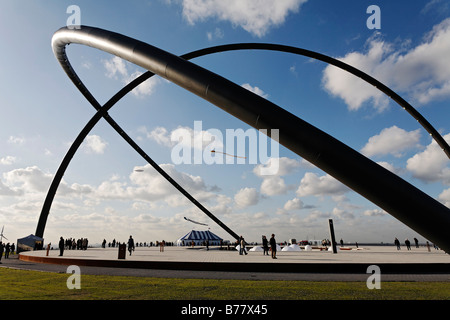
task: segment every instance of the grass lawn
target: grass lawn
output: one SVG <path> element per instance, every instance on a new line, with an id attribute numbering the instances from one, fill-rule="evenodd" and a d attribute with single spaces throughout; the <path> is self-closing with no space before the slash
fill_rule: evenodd
<path id="1" fill-rule="evenodd" d="M 381 289 L 368 290 L 365 282 L 333 282 L 311 281 L 272 281 L 250 280 L 226 280 L 159 278 L 115 276 L 81 275 L 81 289 L 68 290 L 67 283 L 70 274 L 18 270 L 14 269 L 0 268 L 0 300 L 171 300 L 450 300 L 450 282 L 381 282 Z"/>

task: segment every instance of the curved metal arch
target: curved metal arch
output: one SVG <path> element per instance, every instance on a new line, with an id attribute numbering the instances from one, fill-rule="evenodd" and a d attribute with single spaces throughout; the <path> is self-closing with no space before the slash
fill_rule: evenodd
<path id="1" fill-rule="evenodd" d="M 407 217 L 408 208 L 420 209 L 431 205 L 432 215 L 438 217 L 447 227 L 449 222 L 449 209 L 409 184 L 338 141 L 277 106 L 259 97 L 244 91 L 238 86 L 212 73 L 197 66 L 180 62 L 179 58 L 149 45 L 130 38 L 107 31 L 83 26 L 85 32 L 69 35 L 64 32 L 68 29 L 61 29 L 57 33 L 65 33 L 63 37 L 58 37 L 53 43 L 55 54 L 63 67 L 74 82 L 74 73 L 65 57 L 64 45 L 74 42 L 91 46 L 119 56 L 153 71 L 191 91 L 222 108 L 256 128 L 276 128 L 261 125 L 266 124 L 281 123 L 277 121 L 270 121 L 270 115 L 281 115 L 284 123 L 300 125 L 300 131 L 316 134 L 309 139 L 315 142 L 322 142 L 327 147 L 318 149 L 290 129 L 285 135 L 280 135 L 280 143 L 331 174 L 408 225 L 431 240 L 448 249 L 448 244 L 442 236 L 442 232 L 446 228 L 439 228 L 438 224 L 419 223 L 416 214 L 411 217 Z M 354 169 L 356 175 L 368 169 L 374 170 L 377 174 L 367 174 L 363 177 L 378 178 L 374 180 L 373 186 L 383 186 L 387 188 L 385 197 L 381 196 L 379 190 L 375 195 L 371 194 L 375 189 L 360 179 L 345 179 L 345 168 Z M 418 208 L 405 203 L 404 210 L 394 203 L 394 199 L 400 200 L 417 199 Z M 331 157 L 325 155 L 328 151 L 335 156 L 341 152 L 345 153 L 345 157 L 339 157 L 338 165 L 329 164 Z M 331 58 L 303 49 L 293 48 L 298 52 L 303 51 L 307 56 L 311 54 L 326 62 Z M 405 189 L 392 195 L 389 191 L 389 183 Z M 265 106 L 262 111 L 245 105 L 251 102 L 257 102 Z M 242 44 L 241 48 L 248 46 L 248 49 L 254 49 L 250 46 L 279 46 L 263 44 Z M 343 159 L 353 164 L 346 167 Z M 295 143 L 295 137 L 300 138 L 300 143 Z M 406 196 L 412 191 L 414 195 Z M 235 96 L 241 93 L 244 97 Z M 284 50 L 292 50 L 291 46 Z M 194 75 L 194 70 L 200 74 Z M 337 150 L 328 149 L 331 146 Z M 356 69 L 360 73 L 364 78 L 364 74 Z M 412 107 L 408 112 L 414 111 Z"/>

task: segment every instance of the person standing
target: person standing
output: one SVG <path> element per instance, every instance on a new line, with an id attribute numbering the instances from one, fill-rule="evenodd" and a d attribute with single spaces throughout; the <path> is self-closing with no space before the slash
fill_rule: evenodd
<path id="1" fill-rule="evenodd" d="M 130 236 L 128 242 L 128 250 L 130 254 L 131 257 L 132 252 L 132 250 L 133 252 L 135 247 L 134 240 L 130 234 Z"/>
<path id="2" fill-rule="evenodd" d="M 1 260 L 3 255 L 4 249 L 3 243 L 0 241 L 0 263 L 1 265 Z"/>
<path id="3" fill-rule="evenodd" d="M 277 259 L 276 256 L 277 247 L 276 243 L 275 236 L 273 233 L 272 235 L 269 242 L 270 242 L 271 250 L 271 255 L 272 259 Z"/>
<path id="4" fill-rule="evenodd" d="M 263 255 L 269 255 L 268 252 L 269 252 L 268 241 L 265 235 L 263 235 L 262 238 L 263 251 Z"/>
<path id="5" fill-rule="evenodd" d="M 5 247 L 5 259 L 8 259 L 9 258 L 10 250 L 10 246 L 9 242 L 8 242 Z"/>
<path id="6" fill-rule="evenodd" d="M 59 242 L 60 255 L 58 256 L 63 256 L 63 254 L 65 246 L 65 242 L 62 236 L 61 235 Z"/>

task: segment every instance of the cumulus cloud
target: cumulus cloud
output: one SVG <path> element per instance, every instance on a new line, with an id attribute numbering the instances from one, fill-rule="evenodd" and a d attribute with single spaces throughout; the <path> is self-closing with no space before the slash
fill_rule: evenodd
<path id="1" fill-rule="evenodd" d="M 12 156 L 6 156 L 1 158 L 0 159 L 0 164 L 5 165 L 9 165 L 13 164 L 16 160 L 16 157 Z"/>
<path id="2" fill-rule="evenodd" d="M 433 139 L 423 152 L 417 154 L 407 160 L 407 169 L 412 173 L 414 177 L 426 182 L 434 182 L 439 181 L 450 186 L 450 168 L 447 157 L 438 144 Z M 450 133 L 442 137 L 450 144 Z"/>
<path id="3" fill-rule="evenodd" d="M 156 141 L 159 144 L 168 147 L 172 147 L 178 144 L 179 146 L 190 149 L 195 149 L 194 148 L 202 150 L 206 147 L 213 149 L 223 149 L 223 138 L 221 133 L 217 130 L 202 130 L 200 123 L 196 121 L 193 128 L 185 126 L 180 126 L 174 130 L 170 131 L 163 127 L 157 127 L 150 132 L 144 127 L 140 128 L 140 130 L 148 139 Z"/>
<path id="4" fill-rule="evenodd" d="M 364 210 L 363 215 L 366 216 L 375 216 L 373 217 L 380 216 L 386 216 L 388 213 L 385 211 L 381 209 L 366 209 L 368 210 Z"/>
<path id="5" fill-rule="evenodd" d="M 333 177 L 328 174 L 320 177 L 316 174 L 311 172 L 307 172 L 302 179 L 296 193 L 299 197 L 312 195 L 317 196 L 339 196 L 344 194 L 350 190 L 350 189 L 337 180 Z"/>
<path id="6" fill-rule="evenodd" d="M 295 199 L 289 200 L 285 203 L 284 208 L 286 210 L 299 210 L 303 208 L 304 206 L 303 202 L 298 198 L 293 198 Z"/>
<path id="7" fill-rule="evenodd" d="M 235 202 L 238 207 L 243 208 L 257 204 L 259 199 L 259 195 L 258 191 L 254 188 L 242 188 L 235 194 L 234 198 Z"/>
<path id="8" fill-rule="evenodd" d="M 351 52 L 338 59 L 357 68 L 372 76 L 395 91 L 406 93 L 417 103 L 424 104 L 437 100 L 450 97 L 450 66 L 447 62 L 450 51 L 450 18 L 447 18 L 431 30 L 423 39 L 422 43 L 406 51 L 402 48 L 396 49 L 394 45 L 386 42 L 377 37 L 369 39 L 367 52 Z M 360 79 L 334 66 L 328 66 L 324 69 L 323 80 L 324 88 L 331 94 L 344 100 L 350 110 L 359 110 L 365 102 L 371 101 L 375 109 L 381 112 L 387 108 L 388 98 L 378 90 Z"/>
<path id="9" fill-rule="evenodd" d="M 365 146 L 361 150 L 364 155 L 369 156 L 382 155 L 391 154 L 397 157 L 401 156 L 403 151 L 411 148 L 415 148 L 420 146 L 419 142 L 420 138 L 420 129 L 408 132 L 407 131 L 396 126 L 391 126 L 393 127 L 383 129 L 379 134 L 374 136 L 370 138 Z"/>
<path id="10" fill-rule="evenodd" d="M 253 169 L 253 173 L 257 176 L 263 178 L 260 189 L 260 192 L 265 195 L 270 196 L 284 194 L 288 191 L 291 187 L 287 185 L 282 177 L 291 173 L 300 166 L 300 161 L 293 159 L 285 157 L 279 158 L 270 158 L 266 164 L 262 164 L 258 165 Z M 272 166 L 271 161 L 277 161 L 278 171 L 274 174 L 268 175 L 264 174 L 264 168 Z"/>
<path id="11" fill-rule="evenodd" d="M 29 192 L 43 192 L 47 190 L 51 182 L 52 176 L 51 174 L 45 173 L 36 166 L 32 166 L 30 167 L 17 169 L 7 172 L 3 174 L 5 181 L 6 185 L 17 190 L 21 190 L 22 193 Z"/>
<path id="12" fill-rule="evenodd" d="M 235 26 L 239 26 L 248 32 L 258 37 L 262 37 L 268 32 L 270 28 L 278 26 L 284 23 L 289 13 L 295 13 L 299 11 L 301 5 L 308 0 L 284 0 L 280 1 L 264 0 L 231 0 L 227 1 L 215 0 L 183 0 L 182 4 L 183 8 L 183 15 L 190 24 L 194 24 L 198 21 L 203 21 L 210 18 L 217 18 L 218 20 L 231 22 Z"/>
<path id="13" fill-rule="evenodd" d="M 106 148 L 107 144 L 100 136 L 96 135 L 88 135 L 85 140 L 83 146 L 84 150 L 88 153 L 103 154 Z"/>
<path id="14" fill-rule="evenodd" d="M 53 174 L 43 172 L 39 167 L 35 166 L 25 167 L 12 170 L 3 174 L 6 190 L 12 191 L 16 195 L 24 195 L 31 196 L 34 194 L 39 194 L 47 192 L 53 178 Z M 69 185 L 63 180 L 58 188 L 58 194 L 62 196 L 71 195 L 89 194 L 92 190 L 92 188 L 86 185 L 75 184 Z"/>
<path id="15" fill-rule="evenodd" d="M 172 146 L 172 143 L 170 139 L 170 135 L 167 129 L 163 127 L 157 127 L 150 132 L 148 132 L 146 128 L 141 128 L 141 130 L 146 136 L 149 139 L 156 141 L 158 144 L 166 146 Z"/>
<path id="16" fill-rule="evenodd" d="M 106 76 L 113 79 L 119 80 L 125 85 L 131 82 L 138 77 L 143 73 L 140 71 L 129 72 L 127 62 L 119 57 L 116 56 L 108 60 L 103 60 L 103 65 L 106 70 Z M 154 88 L 159 82 L 158 78 L 154 77 L 151 77 L 132 90 L 132 92 L 135 96 L 140 97 L 152 94 Z"/>

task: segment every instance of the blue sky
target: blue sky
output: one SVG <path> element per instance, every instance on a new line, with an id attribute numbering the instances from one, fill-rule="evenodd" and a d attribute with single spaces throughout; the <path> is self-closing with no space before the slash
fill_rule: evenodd
<path id="1" fill-rule="evenodd" d="M 366 72 L 390 87 L 418 109 L 446 139 L 450 141 L 449 105 L 450 99 L 450 5 L 448 1 L 333 1 L 329 0 L 241 1 L 173 0 L 135 1 L 19 1 L 5 0 L 0 3 L 0 111 L 0 225 L 5 226 L 5 235 L 12 240 L 34 233 L 45 196 L 54 174 L 73 140 L 95 112 L 68 79 L 54 57 L 50 44 L 53 33 L 68 22 L 74 13 L 66 11 L 71 4 L 79 7 L 81 24 L 102 28 L 127 35 L 178 55 L 213 45 L 243 42 L 262 42 L 284 44 L 320 52 L 342 60 Z M 250 241 L 260 241 L 261 235 L 275 233 L 278 240 L 328 238 L 328 219 L 334 219 L 336 236 L 347 241 L 370 242 L 392 242 L 395 237 L 425 239 L 373 204 L 283 147 L 279 148 L 279 170 L 277 174 L 261 176 L 262 163 L 206 164 L 174 163 L 173 150 L 178 144 L 170 138 L 178 133 L 193 133 L 194 123 L 200 120 L 203 131 L 212 129 L 225 134 L 227 130 L 252 130 L 239 120 L 162 78 L 154 77 L 118 103 L 109 113 L 145 151 L 195 197 L 234 231 Z M 199 58 L 192 61 L 257 93 L 328 133 L 392 171 L 446 205 L 450 206 L 450 162 L 422 127 L 399 106 L 360 80 L 323 63 L 292 54 L 257 51 L 223 53 Z M 47 241 L 55 243 L 59 237 L 88 237 L 93 244 L 103 239 L 125 241 L 131 233 L 137 241 L 176 240 L 192 229 L 203 230 L 203 226 L 188 223 L 183 217 L 208 224 L 211 230 L 226 239 L 231 237 L 168 184 L 135 153 L 105 121 L 100 121 L 74 157 L 55 198 L 44 235 Z M 71 44 L 67 52 L 73 67 L 100 103 L 104 103 L 118 90 L 144 70 L 125 61 L 91 48 Z M 368 29 L 366 22 L 372 16 L 365 11 L 373 3 L 380 8 L 381 29 Z"/>

